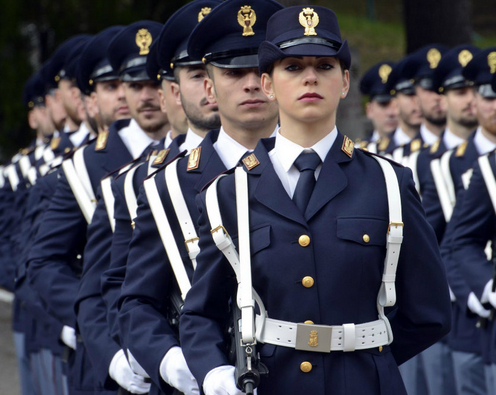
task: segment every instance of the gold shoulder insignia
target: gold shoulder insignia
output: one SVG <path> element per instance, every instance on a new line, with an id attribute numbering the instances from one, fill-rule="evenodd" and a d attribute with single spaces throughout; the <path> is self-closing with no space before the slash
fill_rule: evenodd
<path id="1" fill-rule="evenodd" d="M 198 148 L 193 149 L 189 155 L 187 169 L 187 171 L 195 170 L 199 167 L 201 151 L 201 146 L 197 147 Z"/>
<path id="2" fill-rule="evenodd" d="M 412 153 L 417 151 L 421 148 L 422 144 L 421 140 L 419 139 L 414 139 L 410 144 L 410 150 Z"/>
<path id="3" fill-rule="evenodd" d="M 361 141 L 359 144 L 360 148 L 362 149 L 366 149 L 369 143 L 366 141 Z"/>
<path id="4" fill-rule="evenodd" d="M 99 151 L 105 149 L 107 143 L 109 132 L 107 131 L 103 131 L 98 134 L 98 135 L 95 147 L 95 151 Z"/>
<path id="5" fill-rule="evenodd" d="M 354 145 L 353 141 L 346 136 L 344 136 L 342 148 L 341 148 L 343 152 L 349 156 L 351 158 L 353 154 L 354 149 Z"/>
<path id="6" fill-rule="evenodd" d="M 28 148 L 24 148 L 20 150 L 20 153 L 24 155 L 28 155 L 31 151 L 32 153 L 32 149 Z"/>
<path id="7" fill-rule="evenodd" d="M 379 144 L 378 146 L 378 150 L 381 151 L 385 151 L 389 145 L 390 141 L 390 139 L 386 137 L 382 139 L 381 139 Z"/>
<path id="8" fill-rule="evenodd" d="M 163 163 L 167 156 L 170 150 L 171 149 L 166 149 L 159 151 L 152 165 L 158 165 Z"/>
<path id="9" fill-rule="evenodd" d="M 50 146 L 52 150 L 53 150 L 57 149 L 60 144 L 61 140 L 61 137 L 53 137 L 51 140 Z"/>
<path id="10" fill-rule="evenodd" d="M 253 152 L 252 154 L 251 154 L 243 159 L 242 161 L 248 170 L 252 170 L 252 169 L 260 164 L 259 160 L 257 158 Z"/>
<path id="11" fill-rule="evenodd" d="M 468 142 L 466 141 L 464 142 L 458 146 L 455 156 L 458 157 L 459 157 L 463 156 L 466 150 L 466 149 Z"/>
<path id="12" fill-rule="evenodd" d="M 430 153 L 433 154 L 437 152 L 438 151 L 441 139 L 439 139 L 435 141 L 432 145 L 430 149 Z"/>

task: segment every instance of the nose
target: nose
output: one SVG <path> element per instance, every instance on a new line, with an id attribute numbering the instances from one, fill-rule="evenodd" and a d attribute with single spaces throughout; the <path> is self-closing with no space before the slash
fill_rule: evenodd
<path id="1" fill-rule="evenodd" d="M 318 80 L 316 70 L 312 67 L 307 67 L 304 71 L 304 80 L 303 78 L 304 85 L 317 85 Z"/>
<path id="2" fill-rule="evenodd" d="M 259 72 L 251 71 L 245 75 L 245 81 L 244 88 L 245 92 L 257 92 L 261 90 L 261 79 L 258 73 Z"/>

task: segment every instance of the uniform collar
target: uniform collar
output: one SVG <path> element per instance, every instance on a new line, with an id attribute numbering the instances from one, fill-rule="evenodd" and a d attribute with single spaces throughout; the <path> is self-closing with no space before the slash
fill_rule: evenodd
<path id="1" fill-rule="evenodd" d="M 443 137 L 443 141 L 447 150 L 450 150 L 458 146 L 463 143 L 466 140 L 456 135 L 452 132 L 450 131 L 448 127 L 445 130 Z"/>
<path id="2" fill-rule="evenodd" d="M 222 126 L 221 126 L 217 140 L 214 144 L 214 147 L 221 160 L 226 167 L 226 169 L 230 169 L 236 166 L 243 155 L 249 150 L 245 147 L 236 141 L 226 133 Z"/>
<path id="3" fill-rule="evenodd" d="M 435 143 L 439 138 L 440 137 L 436 135 L 428 129 L 424 123 L 422 123 L 420 127 L 420 134 L 422 138 L 422 141 L 428 144 L 429 146 Z"/>
<path id="4" fill-rule="evenodd" d="M 85 122 L 82 122 L 79 129 L 75 132 L 70 135 L 69 138 L 74 146 L 78 147 L 82 144 L 86 137 L 90 132 Z"/>
<path id="5" fill-rule="evenodd" d="M 189 128 L 186 134 L 185 141 L 181 144 L 180 148 L 180 152 L 186 150 L 188 154 L 189 154 L 191 150 L 197 147 L 202 143 L 203 139 L 204 138 L 198 135 Z"/>
<path id="6" fill-rule="evenodd" d="M 134 119 L 131 120 L 128 126 L 123 128 L 118 132 L 124 144 L 134 159 L 138 158 L 147 147 L 155 141 L 145 133 Z"/>
<path id="7" fill-rule="evenodd" d="M 370 142 L 375 142 L 379 140 L 380 138 L 379 132 L 376 130 L 375 129 L 372 133 L 371 137 L 370 138 Z"/>
<path id="8" fill-rule="evenodd" d="M 396 146 L 401 146 L 410 143 L 412 139 L 403 131 L 401 127 L 398 126 L 394 133 L 394 134 L 393 138 Z"/>
<path id="9" fill-rule="evenodd" d="M 164 147 L 167 148 L 169 147 L 173 140 L 172 137 L 172 132 L 170 129 L 165 138 Z"/>
<path id="10" fill-rule="evenodd" d="M 474 138 L 474 143 L 479 155 L 483 155 L 487 153 L 491 152 L 496 149 L 496 143 L 495 143 L 487 138 L 482 130 L 482 126 L 479 126 L 476 131 Z"/>
<path id="11" fill-rule="evenodd" d="M 336 126 L 334 129 L 314 145 L 308 149 L 306 149 L 286 138 L 278 131 L 275 138 L 275 145 L 274 152 L 281 164 L 285 172 L 288 172 L 296 159 L 302 152 L 312 150 L 318 154 L 323 163 L 338 134 Z"/>

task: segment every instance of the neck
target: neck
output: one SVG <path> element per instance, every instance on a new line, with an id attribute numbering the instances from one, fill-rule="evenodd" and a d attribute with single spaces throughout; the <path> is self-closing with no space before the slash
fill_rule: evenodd
<path id="1" fill-rule="evenodd" d="M 288 117 L 281 113 L 281 124 L 280 133 L 286 138 L 304 148 L 310 148 L 331 132 L 335 126 L 335 116 L 318 122 L 300 122 L 291 117 Z"/>
<path id="2" fill-rule="evenodd" d="M 221 123 L 226 133 L 237 142 L 247 149 L 255 149 L 256 145 L 260 139 L 270 137 L 274 131 L 277 125 L 277 118 L 270 122 L 265 121 L 263 124 L 253 128 L 249 127 L 243 127 L 238 125 L 234 126 L 228 122 L 223 122 L 221 117 Z"/>
<path id="3" fill-rule="evenodd" d="M 455 135 L 465 140 L 468 139 L 469 135 L 473 132 L 474 128 L 473 127 L 469 127 L 462 125 L 459 123 L 455 122 L 449 118 L 448 117 L 447 124 L 447 128 Z"/>
<path id="4" fill-rule="evenodd" d="M 419 129 L 418 127 L 406 124 L 404 121 L 400 120 L 399 125 L 405 134 L 412 139 L 417 135 Z"/>
<path id="5" fill-rule="evenodd" d="M 94 137 L 96 137 L 96 133 L 95 132 L 91 126 L 91 125 L 88 121 L 84 121 L 86 126 L 89 131 L 90 136 L 93 138 Z"/>
<path id="6" fill-rule="evenodd" d="M 79 129 L 80 124 L 77 123 L 69 117 L 67 117 L 66 122 L 66 126 L 67 126 L 69 131 L 72 132 L 77 131 L 75 130 Z"/>
<path id="7" fill-rule="evenodd" d="M 483 127 L 481 127 L 481 133 L 490 141 L 496 144 L 496 136 Z"/>
<path id="8" fill-rule="evenodd" d="M 427 129 L 432 133 L 439 137 L 444 129 L 445 129 L 445 125 L 437 125 L 430 122 L 426 119 L 424 117 L 424 124 Z"/>
<path id="9" fill-rule="evenodd" d="M 192 132 L 199 136 L 203 138 L 205 137 L 209 130 L 208 130 L 201 128 L 198 127 L 192 123 L 188 121 L 188 125 Z"/>

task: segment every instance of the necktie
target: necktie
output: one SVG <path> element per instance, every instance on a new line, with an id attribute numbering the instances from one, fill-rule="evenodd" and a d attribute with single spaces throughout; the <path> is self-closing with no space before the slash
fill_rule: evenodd
<path id="1" fill-rule="evenodd" d="M 321 160 L 317 153 L 313 152 L 302 152 L 294 162 L 295 167 L 300 171 L 300 176 L 297 183 L 293 197 L 293 200 L 303 215 L 307 207 L 316 182 L 315 175 L 315 170 L 321 162 Z"/>

